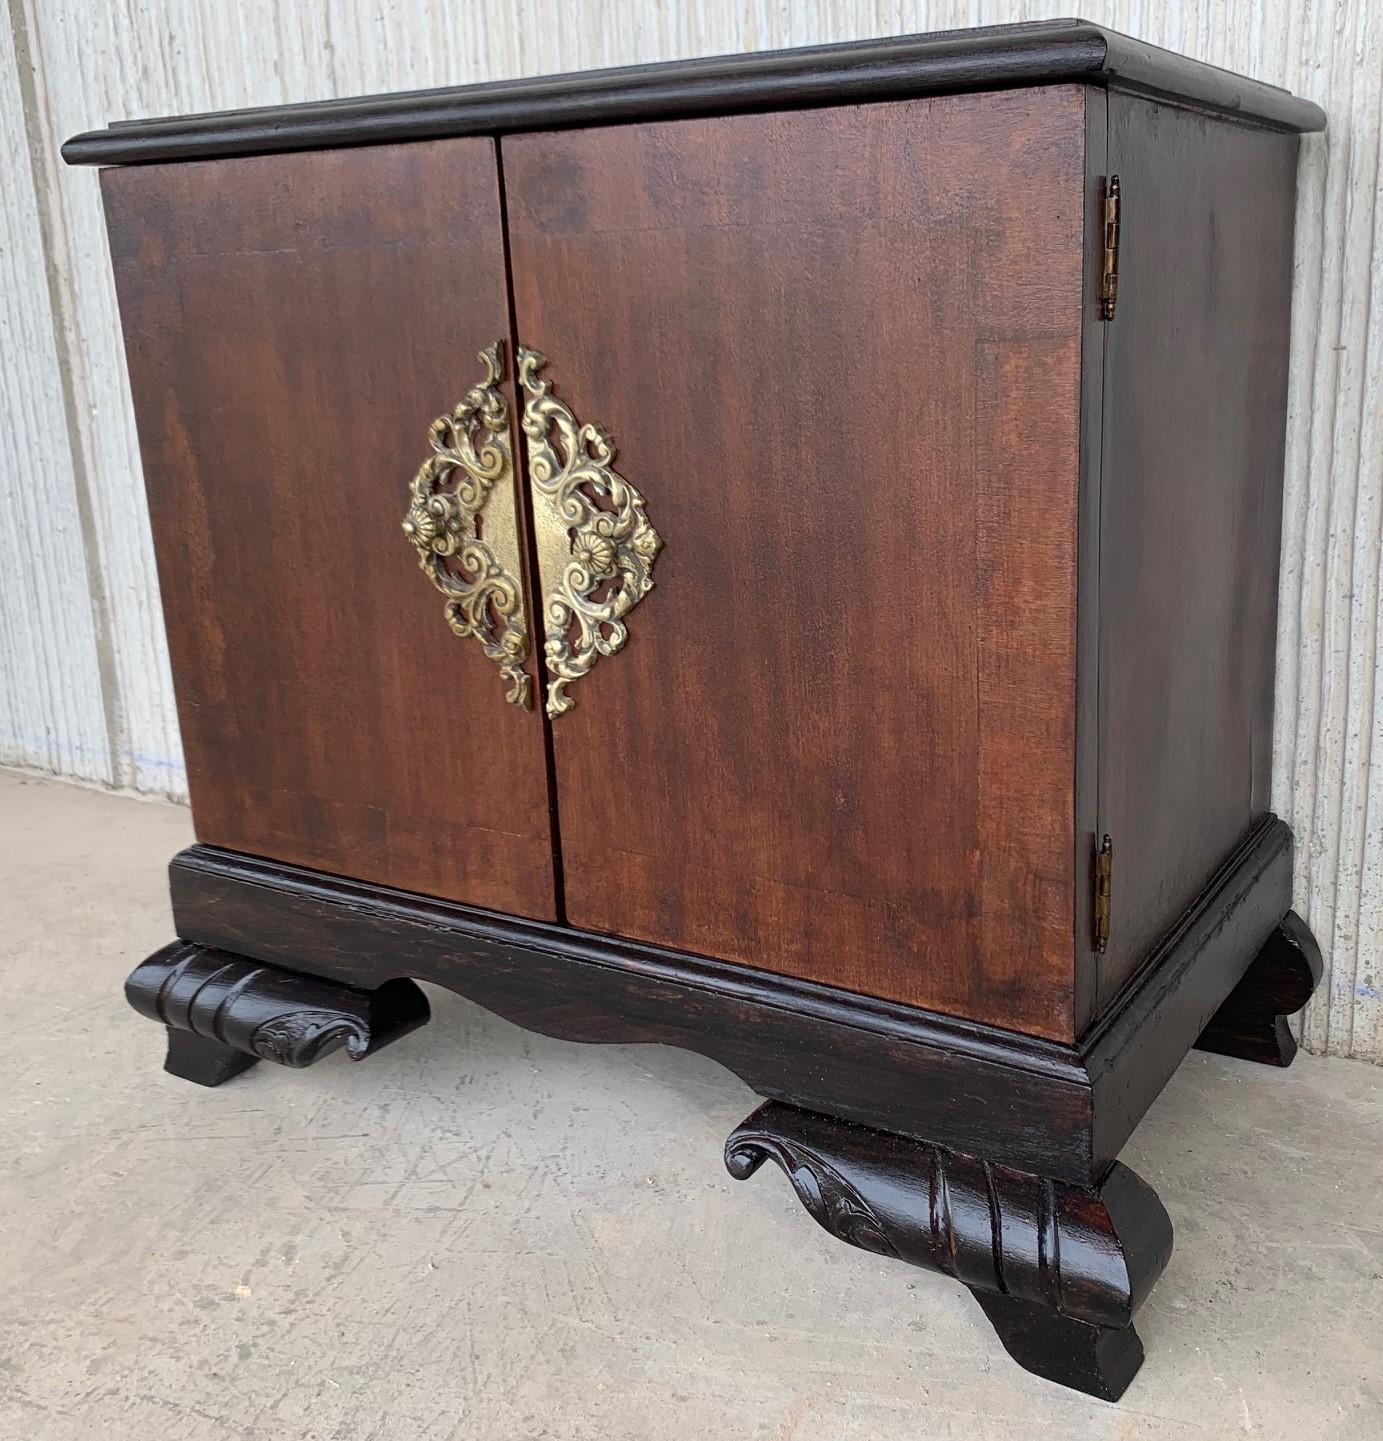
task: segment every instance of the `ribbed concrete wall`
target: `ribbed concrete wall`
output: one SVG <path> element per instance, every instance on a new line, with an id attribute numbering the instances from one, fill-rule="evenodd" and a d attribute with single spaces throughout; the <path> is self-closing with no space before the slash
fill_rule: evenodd
<path id="1" fill-rule="evenodd" d="M 0 39 L 0 133 L 8 178 L 0 204 L 0 399 L 6 419 L 0 439 L 0 761 L 180 797 L 185 788 L 95 173 L 62 169 L 55 148 L 64 136 L 123 117 L 240 106 L 1069 14 L 1071 4 L 897 4 L 856 0 L 695 0 L 657 5 L 634 0 L 479 0 L 443 5 L 426 0 L 127 0 L 121 7 L 80 0 L 9 0 L 12 32 Z M 1383 784 L 1370 765 L 1383 731 L 1377 658 L 1383 542 L 1383 435 L 1377 406 L 1383 366 L 1383 262 L 1378 241 L 1380 100 L 1383 95 L 1383 14 L 1375 0 L 1171 0 L 1168 4 L 1087 2 L 1086 16 L 1164 46 L 1282 85 L 1319 102 L 1330 115 L 1330 133 L 1305 142 L 1301 172 L 1275 749 L 1275 804 L 1299 835 L 1298 904 L 1318 931 L 1331 969 L 1304 1028 L 1310 1048 L 1383 1061 Z"/>

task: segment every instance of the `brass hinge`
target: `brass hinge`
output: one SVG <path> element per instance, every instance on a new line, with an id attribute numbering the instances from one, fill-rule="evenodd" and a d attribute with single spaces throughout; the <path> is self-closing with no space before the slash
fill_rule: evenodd
<path id="1" fill-rule="evenodd" d="M 1094 893 L 1093 944 L 1096 951 L 1103 954 L 1106 950 L 1110 934 L 1112 874 L 1112 838 L 1105 833 L 1094 858 Z"/>
<path id="2" fill-rule="evenodd" d="M 1103 321 L 1112 321 L 1116 312 L 1118 281 L 1121 194 L 1119 176 L 1111 175 L 1106 182 L 1103 205 L 1103 237 L 1100 294 L 1100 314 Z"/>

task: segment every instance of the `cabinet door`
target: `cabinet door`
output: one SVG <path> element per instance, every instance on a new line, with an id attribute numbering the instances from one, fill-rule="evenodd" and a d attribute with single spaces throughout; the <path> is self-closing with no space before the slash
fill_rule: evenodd
<path id="1" fill-rule="evenodd" d="M 510 339 L 496 160 L 492 141 L 462 140 L 105 171 L 103 181 L 196 826 L 201 841 L 415 891 L 544 918 L 555 916 L 549 791 L 541 716 L 505 702 L 506 681 L 476 639 L 451 633 L 444 606 L 401 528 L 415 474 L 432 453 L 428 427 L 485 377 L 479 350 Z M 491 499 L 514 506 L 514 482 L 507 477 Z"/>
<path id="2" fill-rule="evenodd" d="M 543 374 L 579 421 L 605 427 L 662 543 L 650 594 L 627 616 L 628 643 L 569 687 L 572 709 L 551 722 L 566 903 L 570 922 L 1060 1038 L 1073 1033 L 1075 593 L 1085 116 L 1082 90 L 1070 87 L 851 108 L 537 134 L 502 141 L 518 335 L 547 358 Z"/>

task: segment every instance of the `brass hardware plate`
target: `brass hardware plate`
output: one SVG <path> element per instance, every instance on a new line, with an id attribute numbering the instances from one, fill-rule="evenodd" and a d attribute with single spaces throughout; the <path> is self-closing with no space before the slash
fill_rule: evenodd
<path id="1" fill-rule="evenodd" d="M 530 649 L 521 582 L 522 568 L 508 408 L 499 388 L 502 374 L 503 341 L 497 341 L 478 354 L 486 372 L 452 412 L 433 421 L 428 434 L 433 451 L 411 483 L 409 508 L 401 526 L 418 553 L 420 566 L 447 601 L 443 612 L 449 626 L 458 637 L 475 637 L 508 685 L 506 701 L 531 710 L 531 679 L 525 668 Z"/>
<path id="2" fill-rule="evenodd" d="M 1112 878 L 1112 838 L 1105 834 L 1095 855 L 1094 874 L 1094 899 L 1093 946 L 1098 953 L 1106 952 L 1110 934 Z"/>
<path id="3" fill-rule="evenodd" d="M 1119 177 L 1112 174 L 1106 182 L 1102 212 L 1103 233 L 1100 296 L 1100 316 L 1103 321 L 1113 320 L 1116 312 L 1119 264 L 1121 189 Z"/>
<path id="4" fill-rule="evenodd" d="M 552 382 L 538 374 L 548 362 L 540 352 L 519 348 L 519 379 L 525 395 L 522 427 L 525 434 L 545 629 L 544 658 L 548 673 L 546 712 L 556 718 L 574 706 L 566 687 L 587 673 L 600 657 L 618 653 L 628 637 L 624 618 L 653 587 L 652 569 L 663 543 L 646 517 L 644 497 L 612 467 L 617 450 L 601 426 L 580 423 L 569 408 L 552 394 Z"/>

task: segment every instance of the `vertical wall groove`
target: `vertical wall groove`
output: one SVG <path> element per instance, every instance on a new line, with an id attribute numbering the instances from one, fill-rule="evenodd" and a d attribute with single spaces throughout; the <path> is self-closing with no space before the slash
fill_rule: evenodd
<path id="1" fill-rule="evenodd" d="M 0 355 L 0 410 L 6 421 L 0 428 L 0 762 L 25 765 L 106 783 L 112 782 L 111 747 L 99 683 L 97 629 L 80 561 L 83 538 L 76 507 L 69 502 L 74 466 L 47 268 L 41 195 L 31 164 L 26 101 L 33 102 L 26 59 L 8 26 L 0 40 L 0 143 L 4 154 L 21 160 L 9 168 L 0 215 Z"/>
<path id="2" fill-rule="evenodd" d="M 91 612 L 96 669 L 93 691 L 101 706 L 108 748 L 104 766 L 113 785 L 129 785 L 134 778 L 122 759 L 122 721 L 115 667 L 115 648 L 108 593 L 99 571 L 100 549 L 84 443 L 69 446 L 72 497 L 78 522 L 79 543 L 75 551 L 86 579 L 86 593 Z M 63 421 L 70 440 L 83 436 L 84 428 L 72 361 L 76 331 L 70 312 L 72 291 L 65 278 L 70 271 L 70 255 L 62 206 L 44 205 L 37 208 L 49 318 L 52 325 Z M 9 6 L 19 92 L 24 113 L 30 181 L 36 197 L 53 193 L 53 167 L 59 162 L 53 137 L 46 133 L 46 111 L 37 92 L 41 65 L 34 53 L 27 0 L 10 0 Z M 75 567 L 71 568 L 68 579 L 75 579 Z"/>
<path id="3" fill-rule="evenodd" d="M 10 34 L 0 55 L 0 141 L 36 163 L 6 189 L 0 221 L 0 334 L 7 356 L 0 391 L 10 423 L 0 451 L 0 760 L 180 796 L 184 786 L 118 326 L 94 172 L 64 172 L 52 151 L 61 137 L 123 117 L 266 103 L 1060 15 L 1069 0 L 943 0 L 928 5 L 895 0 L 699 0 L 655 7 L 638 0 L 478 0 L 467 7 L 332 0 L 308 8 L 271 0 L 181 0 L 90 8 L 76 0 L 10 0 L 37 68 L 26 80 Z M 1383 1061 L 1383 785 L 1372 765 L 1383 744 L 1378 658 L 1383 554 L 1383 433 L 1378 416 L 1383 372 L 1383 259 L 1379 132 L 1383 82 L 1382 22 L 1374 0 L 1086 0 L 1084 14 L 1141 38 L 1289 88 L 1324 106 L 1331 131 L 1304 141 L 1300 173 L 1274 747 L 1274 805 L 1298 833 L 1297 905 L 1316 928 L 1328 960 L 1327 980 L 1303 1027 L 1307 1046 Z M 91 555 L 95 588 L 90 599 L 80 554 Z M 85 510 L 71 501 L 85 474 Z M 67 505 L 44 504 L 55 486 Z"/>

